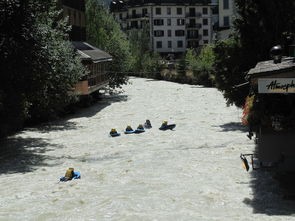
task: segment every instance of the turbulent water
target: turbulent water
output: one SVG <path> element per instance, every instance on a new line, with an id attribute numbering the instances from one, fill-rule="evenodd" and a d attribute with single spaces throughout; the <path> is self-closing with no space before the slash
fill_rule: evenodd
<path id="1" fill-rule="evenodd" d="M 295 202 L 283 200 L 279 187 L 267 172 L 255 171 L 246 172 L 242 167 L 239 157 L 240 153 L 253 153 L 254 143 L 246 137 L 247 129 L 240 125 L 241 110 L 234 107 L 227 107 L 221 93 L 215 89 L 147 79 L 132 78 L 129 85 L 124 86 L 125 93 L 119 95 L 107 96 L 89 108 L 80 110 L 76 114 L 65 119 L 25 130 L 1 143 L 0 170 L 0 220 L 147 220 L 290 220 L 295 219 Z M 124 135 L 123 131 L 128 124 L 135 128 L 147 119 L 151 120 L 153 127 L 142 134 Z M 81 179 L 67 182 L 58 182 L 68 167 L 72 167 L 82 175 Z M 164 119 L 177 125 L 174 130 L 162 131 L 158 129 Z M 120 137 L 109 137 L 110 128 L 115 128 L 122 133 Z"/>

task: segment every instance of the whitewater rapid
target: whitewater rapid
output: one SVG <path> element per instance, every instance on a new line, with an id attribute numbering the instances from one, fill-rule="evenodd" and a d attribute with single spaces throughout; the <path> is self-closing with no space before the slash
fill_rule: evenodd
<path id="1" fill-rule="evenodd" d="M 116 95 L 106 95 L 91 107 L 78 110 L 78 112 L 64 119 L 26 129 L 5 141 L 1 142 L 0 196 L 0 220 L 121 220 L 198 220 L 202 221 L 211 220 L 294 220 L 295 207 L 293 201 L 285 201 L 281 197 L 277 183 L 265 172 L 253 171 L 247 172 L 242 168 L 239 153 L 253 153 L 255 144 L 246 137 L 247 129 L 240 124 L 242 110 L 232 106 L 228 107 L 221 93 L 214 88 L 209 88 L 141 78 L 131 78 L 129 84 L 123 87 L 124 93 Z M 128 124 L 135 129 L 139 124 L 143 124 L 148 118 L 153 127 L 142 134 L 124 135 L 123 131 Z M 67 182 L 57 182 L 70 166 L 81 173 L 81 179 Z M 162 131 L 158 130 L 163 120 L 177 124 L 174 130 Z M 113 138 L 108 134 L 112 127 L 121 132 L 121 136 Z"/>

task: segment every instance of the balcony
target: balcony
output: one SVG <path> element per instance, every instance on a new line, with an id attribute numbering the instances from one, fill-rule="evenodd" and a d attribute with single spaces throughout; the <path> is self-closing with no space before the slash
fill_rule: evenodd
<path id="1" fill-rule="evenodd" d="M 203 24 L 197 23 L 193 24 L 186 24 L 186 28 L 189 29 L 199 29 L 203 26 L 201 25 Z"/>
<path id="2" fill-rule="evenodd" d="M 186 39 L 189 40 L 201 40 L 202 39 L 202 35 L 198 34 L 193 34 L 195 35 L 187 35 Z"/>
<path id="3" fill-rule="evenodd" d="M 126 19 L 132 20 L 133 19 L 142 19 L 149 18 L 149 14 L 130 14 L 132 15 L 128 14 L 127 13 Z"/>
<path id="4" fill-rule="evenodd" d="M 202 16 L 203 15 L 199 12 L 195 12 L 193 13 L 186 13 L 186 18 L 201 18 Z"/>

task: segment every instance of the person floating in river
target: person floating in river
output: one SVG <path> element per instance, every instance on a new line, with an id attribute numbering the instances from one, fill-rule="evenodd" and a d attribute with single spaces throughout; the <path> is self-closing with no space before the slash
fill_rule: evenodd
<path id="1" fill-rule="evenodd" d="M 132 127 L 128 125 L 125 130 L 128 131 L 133 131 Z"/>
<path id="2" fill-rule="evenodd" d="M 168 123 L 167 121 L 163 121 L 162 125 L 161 126 L 161 127 L 165 127 L 169 124 Z"/>
<path id="3" fill-rule="evenodd" d="M 112 128 L 110 132 L 110 135 L 113 135 L 118 133 L 116 129 L 114 128 Z"/>
<path id="4" fill-rule="evenodd" d="M 144 127 L 148 129 L 153 127 L 152 126 L 150 120 L 147 119 L 145 123 L 144 122 Z"/>

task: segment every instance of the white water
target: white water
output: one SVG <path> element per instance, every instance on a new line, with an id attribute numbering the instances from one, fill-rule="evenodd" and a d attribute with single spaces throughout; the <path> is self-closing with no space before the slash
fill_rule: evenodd
<path id="1" fill-rule="evenodd" d="M 215 89 L 146 79 L 132 78 L 129 85 L 124 87 L 125 92 L 121 95 L 106 97 L 90 108 L 82 110 L 65 120 L 54 122 L 35 128 L 28 128 L 1 145 L 2 152 L 0 175 L 0 220 L 139 220 L 287 220 L 295 219 L 295 206 L 293 202 L 282 200 L 277 184 L 267 173 L 252 171 L 247 173 L 242 167 L 239 157 L 240 153 L 252 153 L 255 144 L 246 137 L 246 129 L 240 125 L 241 110 L 234 107 L 226 107 L 222 94 Z M 154 127 L 141 134 L 124 135 L 114 138 L 108 136 L 110 129 L 115 128 L 122 132 L 128 124 L 135 128 L 149 118 Z M 82 179 L 58 184 L 59 177 L 63 175 L 68 167 L 72 167 L 81 172 Z M 161 131 L 157 129 L 163 120 L 177 124 L 174 131 Z"/>

